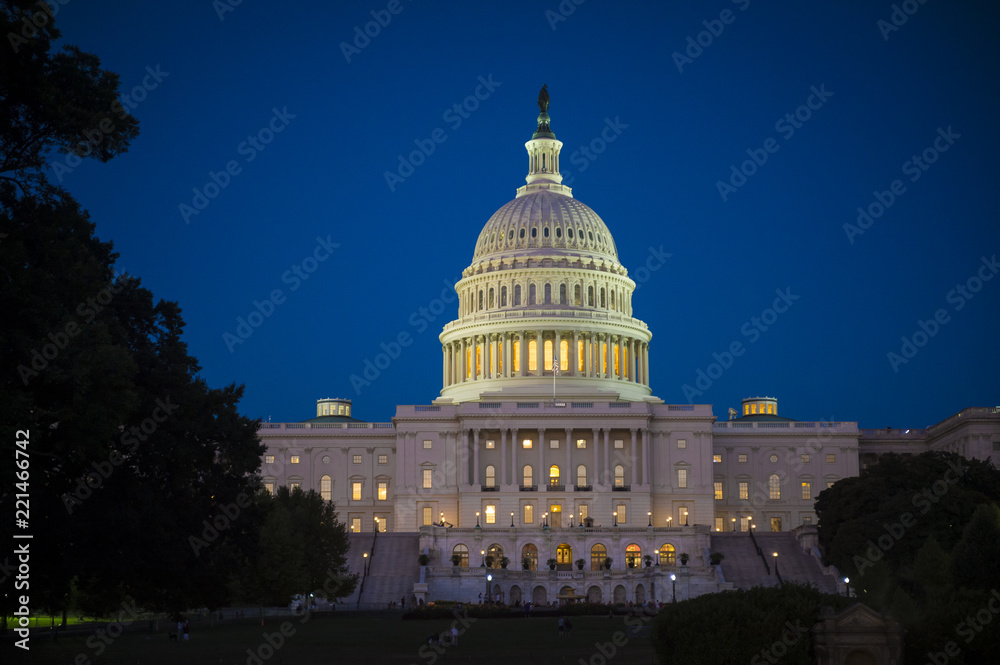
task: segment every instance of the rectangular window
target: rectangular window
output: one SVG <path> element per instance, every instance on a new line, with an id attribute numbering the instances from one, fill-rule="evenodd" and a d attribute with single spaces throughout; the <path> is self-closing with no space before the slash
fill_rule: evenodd
<path id="1" fill-rule="evenodd" d="M 495 441 L 493 440 L 487 440 L 486 443 L 486 449 L 495 449 Z"/>
<path id="2" fill-rule="evenodd" d="M 688 469 L 677 469 L 677 488 L 687 488 L 688 474 Z"/>
<path id="3" fill-rule="evenodd" d="M 835 454 L 828 454 L 827 457 L 827 463 L 831 463 L 829 464 L 835 463 Z"/>
<path id="4" fill-rule="evenodd" d="M 275 456 L 273 455 L 266 455 L 264 460 L 266 464 L 273 464 L 275 460 Z"/>
<path id="5" fill-rule="evenodd" d="M 293 464 L 299 464 L 300 462 L 300 456 L 296 455 L 292 455 L 290 459 L 290 463 Z"/>
<path id="6" fill-rule="evenodd" d="M 718 532 L 722 532 L 724 525 L 724 518 L 716 516 L 715 521 L 715 530 Z"/>
<path id="7" fill-rule="evenodd" d="M 801 457 L 801 462 L 804 463 L 809 463 L 811 458 L 809 454 L 802 454 Z"/>
<path id="8" fill-rule="evenodd" d="M 827 487 L 828 489 L 833 487 L 835 481 L 828 481 L 827 483 Z"/>
<path id="9" fill-rule="evenodd" d="M 748 462 L 748 458 L 747 454 L 739 454 L 738 457 L 738 462 L 741 463 L 746 463 Z"/>
<path id="10" fill-rule="evenodd" d="M 384 454 L 380 454 L 378 457 L 378 464 L 381 465 L 386 465 L 388 462 L 388 455 Z"/>
<path id="11" fill-rule="evenodd" d="M 431 449 L 432 447 L 432 440 L 423 440 L 423 448 L 426 449 Z"/>
<path id="12" fill-rule="evenodd" d="M 320 480 L 320 490 L 321 498 L 326 501 L 330 501 L 332 498 L 332 478 L 328 475 L 323 475 Z"/>
<path id="13" fill-rule="evenodd" d="M 740 518 L 740 530 L 744 532 L 751 530 L 751 521 L 749 516 L 745 516 Z"/>
<path id="14" fill-rule="evenodd" d="M 579 512 L 580 522 L 582 523 L 589 515 L 589 510 L 587 504 L 581 504 L 578 508 Z"/>
<path id="15" fill-rule="evenodd" d="M 720 454 L 716 454 L 714 455 L 713 456 L 713 463 L 721 463 L 722 461 L 722 455 Z"/>
<path id="16" fill-rule="evenodd" d="M 490 504 L 485 506 L 485 520 L 487 524 L 496 524 L 496 505 Z"/>
<path id="17" fill-rule="evenodd" d="M 351 518 L 351 533 L 360 533 L 361 529 L 361 519 L 357 517 Z"/>
<path id="18" fill-rule="evenodd" d="M 559 441 L 557 440 L 550 440 L 550 449 L 558 449 L 559 447 Z"/>
<path id="19" fill-rule="evenodd" d="M 587 447 L 587 443 L 585 439 L 580 439 L 576 440 L 576 447 L 579 449 L 584 449 Z"/>
<path id="20" fill-rule="evenodd" d="M 680 522 L 682 526 L 689 526 L 688 517 L 689 513 L 687 507 L 681 507 L 679 510 L 679 516 Z"/>
<path id="21" fill-rule="evenodd" d="M 353 464 L 362 464 L 362 455 L 356 454 L 357 455 L 353 455 Z"/>
<path id="22" fill-rule="evenodd" d="M 533 513 L 533 506 L 529 504 L 523 505 L 523 524 L 534 524 Z"/>
<path id="23" fill-rule="evenodd" d="M 623 449 L 624 447 L 624 440 L 618 439 L 619 440 L 614 440 L 614 448 L 617 449 Z"/>
<path id="24" fill-rule="evenodd" d="M 301 489 L 301 483 L 295 482 L 293 482 L 289 484 L 289 488 L 290 492 L 294 492 L 296 490 Z"/>
<path id="25" fill-rule="evenodd" d="M 803 481 L 801 484 L 802 490 L 802 500 L 812 500 L 811 491 L 811 483 Z"/>
<path id="26" fill-rule="evenodd" d="M 616 508 L 618 524 L 627 524 L 627 504 L 618 504 Z"/>
<path id="27" fill-rule="evenodd" d="M 379 482 L 377 486 L 377 496 L 379 501 L 386 501 L 388 497 L 387 496 L 387 482 Z"/>
<path id="28" fill-rule="evenodd" d="M 362 482 L 352 482 L 352 500 L 358 501 L 362 499 Z"/>
<path id="29" fill-rule="evenodd" d="M 686 449 L 686 439 L 678 439 L 677 442 L 677 448 L 680 449 Z"/>
<path id="30" fill-rule="evenodd" d="M 424 526 L 431 525 L 433 522 L 432 508 L 428 506 L 424 506 L 422 509 L 422 523 Z"/>
<path id="31" fill-rule="evenodd" d="M 714 496 L 715 500 L 723 500 L 723 482 L 714 482 Z"/>
<path id="32" fill-rule="evenodd" d="M 528 439 L 524 439 L 522 443 L 522 447 L 525 449 L 531 449 L 532 447 L 532 440 Z"/>
<path id="33" fill-rule="evenodd" d="M 749 500 L 749 481 L 739 481 L 739 498 L 742 500 Z"/>
<path id="34" fill-rule="evenodd" d="M 269 494 L 273 495 L 274 493 L 275 486 L 274 482 L 267 482 L 263 485 L 265 485 L 265 489 Z"/>
<path id="35" fill-rule="evenodd" d="M 432 488 L 432 473 L 433 473 L 431 469 L 424 469 L 422 472 L 422 486 L 424 489 L 428 489 Z"/>
<path id="36" fill-rule="evenodd" d="M 812 517 L 810 516 L 804 516 L 803 519 L 803 523 L 804 525 L 808 525 L 812 523 Z"/>
<path id="37" fill-rule="evenodd" d="M 387 528 L 387 519 L 384 517 L 377 517 L 375 518 L 377 525 L 379 532 L 386 532 Z"/>

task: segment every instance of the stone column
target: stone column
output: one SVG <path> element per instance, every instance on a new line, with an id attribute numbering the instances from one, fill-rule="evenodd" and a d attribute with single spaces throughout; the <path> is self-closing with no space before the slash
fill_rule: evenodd
<path id="1" fill-rule="evenodd" d="M 538 431 L 539 453 L 538 457 L 541 474 L 545 484 L 548 485 L 548 474 L 545 459 L 545 452 L 546 447 L 544 438 L 545 436 L 545 430 L 539 427 Z"/>
<path id="2" fill-rule="evenodd" d="M 607 487 L 611 485 L 610 451 L 610 428 L 603 429 L 604 435 L 604 483 Z"/>
<path id="3" fill-rule="evenodd" d="M 630 428 L 631 438 L 630 462 L 631 466 L 631 477 L 629 484 L 635 483 L 637 486 L 639 483 L 638 478 L 639 476 L 637 470 L 637 428 Z"/>
<path id="4" fill-rule="evenodd" d="M 512 461 L 512 468 L 511 472 L 513 485 L 520 485 L 521 481 L 517 458 L 519 445 L 518 436 L 518 430 L 514 427 L 511 431 Z"/>
<path id="5" fill-rule="evenodd" d="M 473 430 L 473 486 L 477 488 L 480 486 L 479 467 L 479 439 L 480 429 L 477 428 Z"/>
<path id="6" fill-rule="evenodd" d="M 544 335 L 542 330 L 536 330 L 536 362 L 537 376 L 544 376 Z"/>
<path id="7" fill-rule="evenodd" d="M 592 438 L 591 445 L 593 449 L 593 468 L 589 479 L 589 483 L 594 486 L 600 485 L 599 448 L 599 435 L 600 431 L 597 427 L 592 430 Z"/>
<path id="8" fill-rule="evenodd" d="M 575 472 L 572 467 L 572 446 L 574 445 L 573 440 L 572 428 L 565 428 L 566 454 L 566 469 L 567 481 L 563 483 L 568 486 L 575 483 Z"/>
<path id="9" fill-rule="evenodd" d="M 500 484 L 504 485 L 509 483 L 506 471 L 507 467 L 506 463 L 507 459 L 507 429 L 501 429 L 501 457 Z"/>
<path id="10" fill-rule="evenodd" d="M 579 353 L 578 349 L 579 345 L 579 331 L 573 330 L 572 344 L 569 356 L 570 356 L 570 376 L 579 376 Z"/>
<path id="11" fill-rule="evenodd" d="M 517 332 L 518 340 L 519 354 L 517 371 L 519 376 L 525 376 L 527 364 L 526 360 L 527 350 L 525 346 L 525 339 L 524 330 Z"/>
<path id="12" fill-rule="evenodd" d="M 459 360 L 458 367 L 460 376 L 457 382 L 461 383 L 466 381 L 467 371 L 467 367 L 466 338 L 463 337 L 461 341 L 459 352 Z"/>
<path id="13" fill-rule="evenodd" d="M 647 427 L 641 430 L 642 436 L 643 459 L 642 470 L 642 481 L 644 485 L 650 485 L 650 466 L 651 462 L 650 451 L 650 433 Z"/>
<path id="14" fill-rule="evenodd" d="M 460 434 L 461 440 L 461 447 L 463 451 L 462 458 L 462 462 L 460 466 L 461 470 L 461 481 L 463 485 L 471 485 L 469 470 L 469 443 L 468 439 L 469 429 L 463 429 Z"/>

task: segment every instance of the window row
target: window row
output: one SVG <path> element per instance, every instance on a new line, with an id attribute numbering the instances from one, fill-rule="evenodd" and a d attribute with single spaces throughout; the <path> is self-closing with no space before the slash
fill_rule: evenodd
<path id="1" fill-rule="evenodd" d="M 546 482 L 547 486 L 563 486 L 560 465 L 551 465 L 548 470 L 548 476 Z M 534 466 L 525 464 L 522 469 L 521 485 L 525 487 L 531 487 L 535 486 Z M 588 486 L 588 470 L 586 465 L 581 464 L 576 467 L 575 485 L 579 487 Z M 492 488 L 497 486 L 495 465 L 486 465 L 484 472 L 484 486 Z M 614 487 L 621 487 L 625 486 L 625 470 L 623 465 L 617 464 L 614 468 Z M 524 443 L 530 443 L 527 439 Z M 527 444 L 526 449 L 531 447 Z"/>
<path id="2" fill-rule="evenodd" d="M 541 236 L 543 240 L 553 237 L 557 240 L 562 240 L 564 235 L 567 241 L 577 241 L 581 243 L 587 242 L 606 247 L 608 242 L 603 233 L 599 232 L 595 234 L 592 230 L 585 231 L 582 226 L 573 227 L 567 224 L 564 232 L 563 227 L 558 225 L 551 229 L 548 225 L 541 226 Z M 529 229 L 523 226 L 516 230 L 512 228 L 507 229 L 506 238 L 507 243 L 512 243 L 515 239 L 520 240 L 537 239 L 539 235 L 539 228 L 534 226 Z M 483 250 L 496 248 L 498 239 L 502 244 L 504 240 L 504 232 L 493 231 L 487 236 L 485 232 L 481 238 L 483 245 Z M 546 170 L 543 165 L 542 172 Z"/>
<path id="3" fill-rule="evenodd" d="M 782 496 L 782 486 L 783 482 L 779 474 L 770 474 L 766 486 L 766 497 L 770 500 L 780 500 Z M 800 480 L 798 484 L 800 492 L 799 496 L 803 500 L 813 500 L 813 480 L 809 480 Z M 738 481 L 738 496 L 740 500 L 750 500 L 750 481 Z M 724 481 L 714 481 L 714 499 L 719 500 L 724 500 Z M 832 487 L 836 481 L 827 480 L 826 488 Z"/>
<path id="4" fill-rule="evenodd" d="M 546 562 L 553 569 L 570 570 L 575 562 L 578 567 L 587 563 L 582 557 L 574 560 L 573 547 L 566 542 L 557 546 L 554 557 L 549 558 Z M 501 545 L 496 543 L 480 551 L 480 566 L 495 568 L 506 567 L 504 560 L 510 561 Z M 599 543 L 590 548 L 590 570 L 597 571 L 612 567 L 612 560 L 608 556 L 608 550 L 606 545 Z M 524 570 L 535 571 L 539 566 L 539 551 L 537 545 L 529 543 L 523 546 L 520 551 L 520 567 Z M 659 565 L 672 566 L 676 564 L 676 547 L 670 543 L 666 543 L 649 555 L 651 565 L 654 561 Z M 641 546 L 635 543 L 630 543 L 625 548 L 625 568 L 640 568 L 643 564 L 643 555 Z M 466 544 L 460 543 L 453 547 L 450 560 L 454 566 L 468 568 L 470 564 L 470 550 Z"/>
<path id="5" fill-rule="evenodd" d="M 377 461 L 379 465 L 388 465 L 388 454 L 378 454 Z M 275 455 L 271 454 L 264 455 L 264 464 L 275 464 Z M 289 464 L 301 464 L 301 457 L 298 455 L 291 455 L 289 458 Z M 362 464 L 363 460 L 362 455 L 355 453 L 352 457 L 352 464 Z M 332 458 L 328 455 L 323 455 L 320 461 L 325 464 L 329 464 Z"/>
<path id="6" fill-rule="evenodd" d="M 520 284 L 482 287 L 470 290 L 463 296 L 460 316 L 500 308 L 542 305 L 569 305 L 619 311 L 630 316 L 632 310 L 630 292 L 623 286 L 612 287 L 578 284 L 555 283 L 547 282 L 539 284 L 531 282 L 524 287 Z"/>

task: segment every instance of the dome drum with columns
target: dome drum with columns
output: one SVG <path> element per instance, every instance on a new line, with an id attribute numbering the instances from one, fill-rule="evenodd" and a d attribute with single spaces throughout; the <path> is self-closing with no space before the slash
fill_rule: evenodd
<path id="1" fill-rule="evenodd" d="M 558 158 L 562 145 L 551 131 L 546 107 L 538 117 L 538 129 L 525 145 L 529 156 L 529 174 L 514 198 L 493 214 L 479 235 L 472 262 L 456 285 L 459 303 L 458 318 L 447 325 L 440 337 L 443 347 L 443 388 L 438 403 L 550 395 L 560 398 L 593 398 L 632 401 L 661 401 L 651 396 L 648 351 L 651 334 L 645 323 L 632 317 L 632 294 L 636 286 L 619 260 L 613 238 L 603 220 L 589 207 L 573 198 L 571 189 L 561 184 Z"/>

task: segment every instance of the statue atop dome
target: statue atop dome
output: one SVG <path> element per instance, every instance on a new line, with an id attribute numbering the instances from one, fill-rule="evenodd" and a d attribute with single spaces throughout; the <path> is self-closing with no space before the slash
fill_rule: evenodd
<path id="1" fill-rule="evenodd" d="M 543 84 L 543 85 L 539 93 L 538 102 L 537 101 L 540 111 L 540 113 L 545 114 L 548 108 L 550 99 L 549 95 L 547 91 L 547 84 Z"/>

